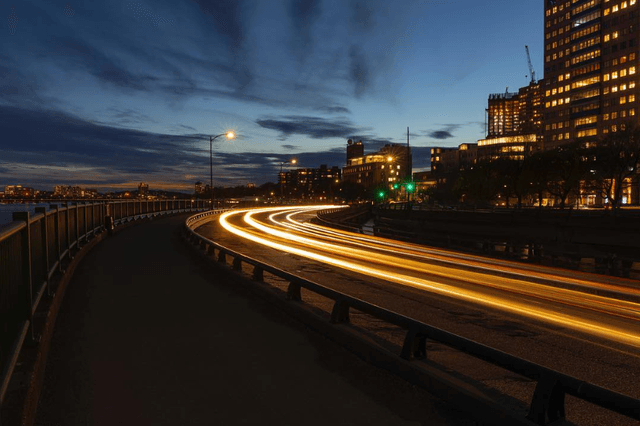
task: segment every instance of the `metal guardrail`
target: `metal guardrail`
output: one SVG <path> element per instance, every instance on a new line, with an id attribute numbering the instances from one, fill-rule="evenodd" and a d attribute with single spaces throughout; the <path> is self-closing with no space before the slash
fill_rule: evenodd
<path id="1" fill-rule="evenodd" d="M 0 410 L 3 406 L 8 389 L 20 355 L 24 347 L 38 342 L 41 327 L 34 325 L 34 316 L 42 305 L 42 300 L 54 295 L 53 280 L 64 272 L 64 262 L 73 258 L 73 254 L 97 235 L 111 227 L 121 225 L 133 220 L 172 213 L 192 212 L 208 208 L 207 200 L 177 200 L 141 201 L 116 201 L 58 206 L 53 204 L 49 211 L 39 206 L 33 216 L 28 212 L 17 212 L 13 214 L 13 222 L 0 228 L 0 369 Z"/>
<path id="2" fill-rule="evenodd" d="M 264 282 L 264 272 L 268 272 L 289 282 L 287 293 L 288 300 L 301 301 L 301 288 L 305 289 L 330 299 L 334 301 L 330 321 L 335 324 L 349 323 L 349 312 L 352 308 L 399 327 L 407 331 L 399 357 L 407 361 L 426 358 L 426 340 L 430 339 L 489 363 L 527 378 L 536 382 L 536 387 L 529 407 L 528 419 L 540 425 L 546 425 L 565 418 L 565 395 L 570 395 L 609 410 L 640 421 L 640 401 L 630 397 L 567 375 L 454 334 L 329 288 L 227 248 L 198 234 L 194 230 L 195 225 L 205 221 L 212 215 L 220 212 L 209 211 L 188 218 L 185 222 L 185 234 L 190 242 L 197 245 L 209 255 L 221 263 L 227 264 L 227 256 L 232 257 L 232 266 L 234 270 L 241 271 L 243 262 L 253 267 L 252 279 L 259 282 Z"/>

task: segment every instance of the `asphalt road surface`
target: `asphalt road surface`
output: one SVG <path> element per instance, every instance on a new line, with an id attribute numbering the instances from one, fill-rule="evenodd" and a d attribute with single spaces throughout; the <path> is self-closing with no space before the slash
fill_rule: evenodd
<path id="1" fill-rule="evenodd" d="M 312 224 L 308 220 L 316 214 L 314 209 L 297 207 L 230 212 L 199 228 L 198 232 L 226 246 L 324 285 L 539 364 L 636 398 L 640 398 L 640 285 L 638 281 L 487 258 L 327 228 Z M 428 344 L 429 361 L 476 383 L 500 400 L 516 409 L 526 410 L 535 384 L 512 373 L 475 360 L 437 344 Z M 568 419 L 578 424 L 593 425 L 638 424 L 628 419 L 568 398 Z M 373 338 L 392 347 L 401 343 L 402 334 L 379 322 L 356 314 L 354 320 L 372 333 Z M 325 310 L 331 305 L 317 297 L 302 297 Z"/>

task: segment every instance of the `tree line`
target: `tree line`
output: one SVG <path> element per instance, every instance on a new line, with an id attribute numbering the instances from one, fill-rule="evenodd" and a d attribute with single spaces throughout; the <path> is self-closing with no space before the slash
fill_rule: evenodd
<path id="1" fill-rule="evenodd" d="M 431 189 L 429 195 L 437 201 L 445 203 L 458 202 L 474 205 L 493 205 L 497 202 L 504 202 L 508 208 L 512 199 L 516 208 L 520 208 L 525 204 L 536 204 L 542 208 L 544 198 L 552 198 L 560 209 L 565 208 L 568 200 L 580 196 L 580 192 L 596 195 L 614 209 L 618 209 L 621 205 L 625 190 L 634 182 L 638 185 L 638 169 L 640 162 L 640 127 L 628 125 L 622 127 L 619 131 L 609 133 L 598 141 L 590 143 L 578 142 L 561 146 L 556 149 L 525 154 L 521 160 L 502 158 L 490 161 L 480 161 L 474 164 L 446 174 L 444 179 Z"/>

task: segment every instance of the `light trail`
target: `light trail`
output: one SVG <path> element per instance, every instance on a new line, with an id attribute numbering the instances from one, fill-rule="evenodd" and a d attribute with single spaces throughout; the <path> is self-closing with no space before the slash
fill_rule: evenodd
<path id="1" fill-rule="evenodd" d="M 448 265 L 424 263 L 435 256 L 446 257 L 447 251 L 432 250 L 438 254 L 430 254 L 431 249 L 409 244 L 305 225 L 292 219 L 298 214 L 328 208 L 322 207 L 309 207 L 273 208 L 227 212 L 220 217 L 220 223 L 225 229 L 234 234 L 263 245 L 334 266 L 392 282 L 508 312 L 631 346 L 640 349 L 640 304 L 528 281 L 529 271 L 518 270 L 518 264 L 500 261 L 500 268 L 512 273 L 514 277 L 497 276 L 492 274 L 493 260 L 482 264 L 479 257 L 456 254 L 456 259 L 447 259 Z M 235 215 L 243 215 L 243 221 L 250 228 L 244 229 L 230 223 L 228 219 Z M 611 285 L 581 278 L 574 281 L 585 286 Z M 269 213 L 269 225 L 259 222 L 253 216 Z M 459 269 L 463 260 L 467 262 L 464 266 L 477 266 L 479 270 Z M 558 277 L 549 272 L 539 272 L 557 281 Z M 626 287 L 612 285 L 617 291 L 627 291 Z M 288 222 L 279 221 L 275 219 L 283 214 Z"/>

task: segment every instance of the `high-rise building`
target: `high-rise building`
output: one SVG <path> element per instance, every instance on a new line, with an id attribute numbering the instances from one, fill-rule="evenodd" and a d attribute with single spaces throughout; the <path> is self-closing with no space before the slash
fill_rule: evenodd
<path id="1" fill-rule="evenodd" d="M 327 195 L 331 192 L 332 187 L 338 184 L 341 180 L 341 170 L 337 165 L 330 168 L 326 165 L 322 165 L 318 168 L 301 168 L 282 172 L 279 176 L 279 185 L 287 189 L 287 194 L 301 198 L 310 199 L 327 199 Z"/>
<path id="2" fill-rule="evenodd" d="M 616 132 L 629 121 L 638 122 L 636 117 L 639 97 L 638 76 L 639 8 L 637 0 L 545 0 L 544 39 L 545 46 L 543 91 L 545 108 L 544 119 L 544 148 L 548 149 L 576 141 L 592 142 L 611 132 Z"/>
<path id="3" fill-rule="evenodd" d="M 386 144 L 377 152 L 364 155 L 364 146 L 361 141 L 357 143 L 363 148 L 357 148 L 360 155 L 358 156 L 349 157 L 350 153 L 350 148 L 354 146 L 349 139 L 347 144 L 347 165 L 343 168 L 342 175 L 344 181 L 363 185 L 366 188 L 372 188 L 380 186 L 387 186 L 391 189 L 395 183 L 399 183 L 411 180 L 412 176 L 412 158 L 411 149 L 408 145 L 398 144 Z"/>
<path id="4" fill-rule="evenodd" d="M 142 182 L 138 185 L 138 197 L 145 198 L 149 195 L 149 184 Z"/>

